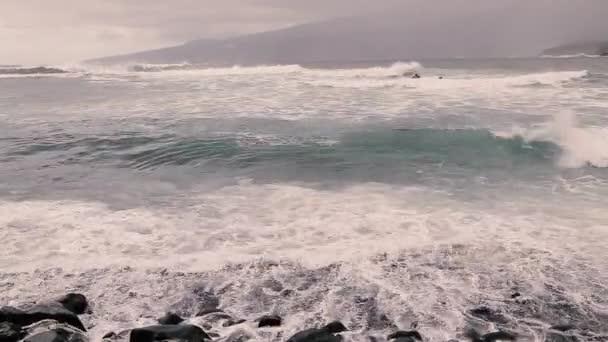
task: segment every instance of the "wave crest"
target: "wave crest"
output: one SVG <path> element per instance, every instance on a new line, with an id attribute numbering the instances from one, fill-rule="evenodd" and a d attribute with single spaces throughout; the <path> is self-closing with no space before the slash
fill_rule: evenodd
<path id="1" fill-rule="evenodd" d="M 315 77 L 378 78 L 409 76 L 418 70 L 422 69 L 422 65 L 417 62 L 398 62 L 386 67 L 378 67 L 343 69 L 335 69 L 307 68 L 297 64 L 277 65 L 241 66 L 237 65 L 230 67 L 209 67 L 204 65 L 184 63 L 176 64 L 141 64 L 129 66 L 127 69 L 132 72 L 153 72 L 160 73 L 173 71 L 182 74 L 203 75 L 218 76 L 225 75 L 290 74 L 296 73 L 305 76 Z"/>
<path id="2" fill-rule="evenodd" d="M 68 71 L 61 69 L 57 68 L 38 66 L 40 67 L 18 67 L 4 68 L 0 68 L 0 75 L 21 75 L 42 74 L 57 74 L 68 73 Z"/>

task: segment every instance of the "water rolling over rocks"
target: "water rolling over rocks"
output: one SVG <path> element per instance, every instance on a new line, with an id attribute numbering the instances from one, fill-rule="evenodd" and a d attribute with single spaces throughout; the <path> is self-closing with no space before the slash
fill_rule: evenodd
<path id="1" fill-rule="evenodd" d="M 101 269 L 80 273 L 77 283 L 88 295 L 87 300 L 82 294 L 65 296 L 69 301 L 43 300 L 39 303 L 25 304 L 2 308 L 0 318 L 0 333 L 4 341 L 11 342 L 25 337 L 27 341 L 41 341 L 42 336 L 52 335 L 59 341 L 165 341 L 280 341 L 303 342 L 338 341 L 387 341 L 410 342 L 443 340 L 484 342 L 507 341 L 532 341 L 541 337 L 548 341 L 603 341 L 608 335 L 601 311 L 592 314 L 593 307 L 581 306 L 563 293 L 563 289 L 549 286 L 539 294 L 521 280 L 504 275 L 507 287 L 495 293 L 492 298 L 452 298 L 463 304 L 461 312 L 452 311 L 446 316 L 446 306 L 419 310 L 428 303 L 399 297 L 407 295 L 407 290 L 392 293 L 386 289 L 380 291 L 365 278 L 356 278 L 343 266 L 333 266 L 316 269 L 305 269 L 286 263 L 260 262 L 235 266 L 238 272 L 221 271 L 208 273 Z M 37 274 L 43 279 L 41 285 L 53 292 L 64 287 L 66 280 L 74 279 L 72 273 L 56 270 Z M 29 279 L 27 274 L 14 274 L 13 279 L 21 281 Z M 400 261 L 387 259 L 387 266 L 395 272 L 394 264 Z M 336 306 L 340 311 L 328 311 L 328 305 Z M 514 285 L 521 293 L 513 299 Z M 281 287 L 270 285 L 269 279 L 274 279 Z M 284 296 L 284 288 L 293 290 L 289 296 Z M 454 323 L 447 334 L 444 327 Z M 341 321 L 331 322 L 333 316 Z M 412 287 L 412 294 L 420 290 Z"/>

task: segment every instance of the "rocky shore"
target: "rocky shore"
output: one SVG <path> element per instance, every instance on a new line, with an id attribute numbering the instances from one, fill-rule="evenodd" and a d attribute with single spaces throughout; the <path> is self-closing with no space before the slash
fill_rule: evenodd
<path id="1" fill-rule="evenodd" d="M 168 312 L 157 320 L 157 324 L 141 327 L 135 327 L 117 332 L 111 331 L 102 336 L 103 341 L 122 341 L 139 342 L 162 341 L 201 342 L 216 340 L 230 342 L 242 342 L 256 339 L 255 335 L 250 332 L 251 328 L 280 330 L 282 318 L 276 315 L 265 315 L 251 322 L 235 317 L 219 308 L 219 300 L 212 294 L 197 290 L 195 294 L 201 299 L 200 310 L 192 317 L 184 318 L 173 312 Z M 91 311 L 87 298 L 82 294 L 70 293 L 57 299 L 18 308 L 7 306 L 0 308 L 0 342 L 85 342 L 90 340 L 85 327 L 77 316 Z M 318 327 L 314 327 L 302 330 L 287 338 L 286 342 L 337 342 L 345 339 L 341 333 L 348 332 L 348 328 L 340 321 L 334 321 Z M 514 341 L 518 338 L 513 334 L 503 331 L 494 332 L 483 335 L 471 330 L 464 334 L 474 342 Z M 425 340 L 418 330 L 397 330 L 386 337 L 386 341 L 405 342 L 414 342 Z M 555 327 L 555 331 L 568 331 L 570 327 Z M 380 339 L 375 336 L 369 336 L 369 341 L 376 342 Z"/>
<path id="2" fill-rule="evenodd" d="M 445 305 L 432 314 L 428 308 L 415 311 L 416 305 L 368 285 L 363 278 L 355 278 L 341 265 L 331 265 L 315 269 L 308 269 L 287 263 L 259 262 L 250 264 L 231 265 L 217 272 L 171 272 L 165 269 L 137 270 L 129 268 L 92 270 L 81 272 L 69 272 L 58 268 L 20 273 L 0 273 L 0 342 L 75 342 L 214 341 L 237 342 L 253 341 L 334 342 L 340 341 L 371 342 L 463 341 L 484 342 L 503 341 L 608 342 L 608 331 L 602 313 L 591 316 L 569 301 L 564 288 L 548 287 L 541 298 L 523 283 L 504 291 L 504 298 L 472 304 L 458 312 L 451 311 L 447 304 L 457 307 L 471 298 L 445 298 L 432 305 Z M 386 263 L 387 267 L 398 267 L 396 260 Z M 429 290 L 426 296 L 435 297 L 433 291 Z M 411 285 L 410 292 L 418 291 Z M 421 299 L 419 307 L 426 305 Z M 450 318 L 455 324 L 449 327 Z"/>

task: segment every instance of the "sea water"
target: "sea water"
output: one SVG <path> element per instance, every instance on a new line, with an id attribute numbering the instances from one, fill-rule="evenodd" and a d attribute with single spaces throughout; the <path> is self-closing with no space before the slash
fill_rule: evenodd
<path id="1" fill-rule="evenodd" d="M 26 66 L 0 72 L 0 297 L 4 305 L 38 300 L 69 291 L 85 292 L 94 304 L 94 313 L 83 318 L 95 335 L 148 323 L 200 286 L 219 297 L 222 309 L 250 321 L 268 312 L 284 316 L 286 334 L 338 318 L 350 329 L 349 338 L 357 340 L 415 326 L 430 342 L 459 338 L 470 325 L 485 333 L 501 329 L 516 332 L 523 341 L 542 341 L 553 324 L 574 324 L 579 339 L 600 341 L 608 332 L 608 58 L 441 60 L 389 63 L 348 63 L 215 68 L 189 64 L 101 67 L 57 66 L 66 73 L 31 73 Z M 287 337 L 271 333 L 257 337 L 258 341 L 279 340 Z M 477 307 L 489 308 L 495 318 L 471 313 Z M 409 78 L 413 71 L 422 75 L 420 79 Z"/>

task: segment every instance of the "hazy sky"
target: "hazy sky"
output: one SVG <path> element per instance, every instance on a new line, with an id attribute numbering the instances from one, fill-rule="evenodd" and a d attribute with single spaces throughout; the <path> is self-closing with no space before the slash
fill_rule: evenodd
<path id="1" fill-rule="evenodd" d="M 50 63 L 73 62 L 88 58 L 123 52 L 128 52 L 174 44 L 197 38 L 215 38 L 279 28 L 309 21 L 369 11 L 368 1 L 358 0 L 343 1 L 335 0 L 132 0 L 0 0 L 0 64 L 46 62 Z M 389 1 L 380 6 L 389 6 L 396 1 Z"/>
<path id="2" fill-rule="evenodd" d="M 394 7 L 406 13 L 414 6 L 438 7 L 438 18 L 430 18 L 440 27 L 442 18 L 457 10 L 473 10 L 514 6 L 533 7 L 545 6 L 554 7 L 558 3 L 573 3 L 572 12 L 575 17 L 576 4 L 597 2 L 607 4 L 607 0 L 411 0 L 170 0 L 0 0 L 0 64 L 21 63 L 66 63 L 75 62 L 88 58 L 172 45 L 198 38 L 220 38 L 290 26 L 301 23 L 343 16 L 362 15 L 372 12 L 392 12 Z M 585 24 L 586 19 L 582 17 L 564 25 Z M 606 13 L 598 10 L 598 15 L 605 18 Z"/>

